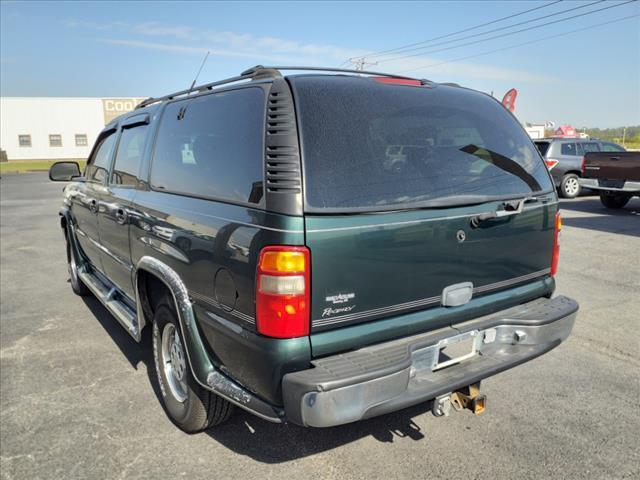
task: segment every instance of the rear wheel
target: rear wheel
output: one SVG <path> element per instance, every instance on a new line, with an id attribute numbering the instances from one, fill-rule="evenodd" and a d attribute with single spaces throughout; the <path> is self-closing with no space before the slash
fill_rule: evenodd
<path id="1" fill-rule="evenodd" d="M 600 192 L 600 198 L 601 202 L 606 208 L 613 209 L 619 209 L 623 207 L 627 204 L 631 197 L 627 195 L 623 194 L 616 194 L 612 195 L 605 192 Z"/>
<path id="2" fill-rule="evenodd" d="M 560 193 L 563 198 L 574 198 L 578 196 L 580 192 L 581 188 L 579 183 L 579 179 L 578 175 L 573 173 L 565 174 L 560 185 Z"/>
<path id="3" fill-rule="evenodd" d="M 73 292 L 80 296 L 86 296 L 90 294 L 90 291 L 86 285 L 82 281 L 79 277 L 78 272 L 78 266 L 76 260 L 74 251 L 70 243 L 69 234 L 67 233 L 66 249 L 68 266 L 68 271 L 70 279 L 70 282 Z"/>
<path id="4" fill-rule="evenodd" d="M 223 422 L 228 419 L 234 407 L 229 402 L 207 390 L 197 383 L 191 372 L 177 317 L 173 308 L 165 304 L 161 304 L 156 310 L 154 317 L 152 341 L 155 367 L 163 404 L 168 415 L 173 422 L 185 432 L 194 433 Z"/>

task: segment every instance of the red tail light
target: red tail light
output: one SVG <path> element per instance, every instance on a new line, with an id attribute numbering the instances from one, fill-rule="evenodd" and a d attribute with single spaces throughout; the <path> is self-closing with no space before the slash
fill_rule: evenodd
<path id="1" fill-rule="evenodd" d="M 549 158 L 551 159 L 546 159 L 545 162 L 547 166 L 548 170 L 550 170 L 554 168 L 559 162 L 557 159 L 553 159 Z"/>
<path id="2" fill-rule="evenodd" d="M 269 246 L 262 249 L 260 253 L 256 278 L 256 320 L 258 332 L 266 336 L 278 338 L 291 338 L 309 335 L 310 317 L 310 253 L 306 247 L 281 246 Z"/>
<path id="3" fill-rule="evenodd" d="M 580 167 L 582 175 L 584 176 L 585 172 L 585 158 L 583 155 L 581 162 L 581 167 Z"/>
<path id="4" fill-rule="evenodd" d="M 559 237 L 562 226 L 562 224 L 560 212 L 557 212 L 555 219 L 554 234 L 553 251 L 551 264 L 551 268 L 550 272 L 551 276 L 556 276 L 558 269 L 559 256 L 560 250 L 559 241 Z"/>

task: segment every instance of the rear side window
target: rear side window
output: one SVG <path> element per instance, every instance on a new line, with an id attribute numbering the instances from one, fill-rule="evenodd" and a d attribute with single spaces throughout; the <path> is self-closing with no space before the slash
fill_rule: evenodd
<path id="1" fill-rule="evenodd" d="M 88 181 L 99 183 L 102 183 L 107 177 L 115 141 L 116 135 L 112 133 L 107 137 L 103 138 L 100 142 L 92 158 L 86 168 L 85 176 Z"/>
<path id="2" fill-rule="evenodd" d="M 562 143 L 561 146 L 561 154 L 563 155 L 567 155 L 574 156 L 578 155 L 575 143 Z"/>
<path id="3" fill-rule="evenodd" d="M 549 149 L 550 143 L 551 142 L 535 142 L 535 144 L 541 155 L 544 157 Z"/>
<path id="4" fill-rule="evenodd" d="M 375 211 L 416 206 L 435 200 L 468 197 L 471 202 L 481 198 L 524 195 L 552 189 L 547 170 L 530 138 L 514 118 L 497 101 L 479 93 L 454 87 L 438 86 L 434 88 L 387 85 L 365 78 L 323 77 L 295 77 L 293 81 L 303 147 L 305 192 L 307 209 L 332 209 L 336 211 Z"/>
<path id="5" fill-rule="evenodd" d="M 579 142 L 581 143 L 577 143 L 577 155 L 582 156 L 590 152 L 596 152 L 600 151 L 599 145 L 597 143 L 593 142 Z"/>
<path id="6" fill-rule="evenodd" d="M 609 152 L 622 152 L 626 151 L 624 148 L 616 144 L 610 143 L 602 143 L 602 151 Z"/>
<path id="7" fill-rule="evenodd" d="M 263 139 L 264 135 L 265 103 L 263 90 L 259 88 L 246 88 L 238 90 L 218 93 L 172 103 L 167 106 L 162 116 L 155 148 L 151 174 L 151 184 L 154 189 L 196 196 L 246 203 L 259 203 L 262 196 L 263 182 Z"/>
<path id="8" fill-rule="evenodd" d="M 148 125 L 141 125 L 133 128 L 127 128 L 122 131 L 111 179 L 111 183 L 116 185 L 133 186 L 137 185 L 139 168 L 143 153 Z"/>

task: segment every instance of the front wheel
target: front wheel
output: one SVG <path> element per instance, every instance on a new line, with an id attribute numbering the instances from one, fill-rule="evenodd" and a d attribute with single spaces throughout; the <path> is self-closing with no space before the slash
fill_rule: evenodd
<path id="1" fill-rule="evenodd" d="M 560 193 L 563 198 L 575 198 L 580 194 L 581 188 L 579 183 L 579 179 L 578 175 L 571 173 L 564 175 L 560 185 Z"/>
<path id="2" fill-rule="evenodd" d="M 629 201 L 631 197 L 627 195 L 623 194 L 615 194 L 611 195 L 606 192 L 600 192 L 600 198 L 601 202 L 606 208 L 613 209 L 619 209 L 625 206 Z"/>
<path id="3" fill-rule="evenodd" d="M 152 341 L 155 369 L 164 407 L 169 417 L 179 428 L 188 433 L 195 433 L 223 422 L 228 419 L 234 407 L 227 401 L 199 385 L 192 374 L 176 314 L 173 308 L 169 305 L 161 304 L 156 310 L 154 317 Z"/>

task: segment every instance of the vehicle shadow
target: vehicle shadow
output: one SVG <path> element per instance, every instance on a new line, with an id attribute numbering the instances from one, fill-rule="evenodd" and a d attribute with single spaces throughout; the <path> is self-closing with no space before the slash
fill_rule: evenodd
<path id="1" fill-rule="evenodd" d="M 141 342 L 137 343 L 118 322 L 104 306 L 92 294 L 81 298 L 82 300 L 105 331 L 110 337 L 133 368 L 137 370 L 139 364 L 144 364 L 149 378 L 149 382 L 152 387 L 159 402 L 161 402 L 161 393 L 154 377 L 155 373 L 155 367 L 153 363 L 151 336 L 151 328 L 144 328 Z"/>
<path id="2" fill-rule="evenodd" d="M 415 441 L 419 441 L 425 438 L 425 434 L 412 418 L 430 411 L 430 403 L 426 402 L 397 412 L 358 422 L 330 428 L 306 428 L 291 424 L 274 424 L 256 417 L 244 411 L 237 409 L 231 419 L 225 423 L 206 431 L 207 435 L 221 444 L 239 454 L 247 456 L 262 463 L 275 464 L 290 461 L 330 450 L 366 437 L 371 436 L 380 442 L 391 443 L 397 438 L 409 438 Z"/>
<path id="3" fill-rule="evenodd" d="M 617 210 L 605 208 L 601 203 L 598 197 L 593 198 L 584 198 L 573 200 L 562 200 L 560 204 L 560 210 L 590 214 L 590 216 L 573 216 L 563 215 L 562 222 L 564 226 L 587 229 L 605 232 L 640 237 L 640 199 L 636 198 L 631 199 L 625 207 Z"/>
<path id="4" fill-rule="evenodd" d="M 330 428 L 321 429 L 300 427 L 293 424 L 276 424 L 261 419 L 237 407 L 231 418 L 223 424 L 212 428 L 203 433 L 230 450 L 263 463 L 274 464 L 290 461 L 339 447 L 370 435 L 380 442 L 391 443 L 397 438 L 410 438 L 416 441 L 424 439 L 425 435 L 419 426 L 413 421 L 414 417 L 430 412 L 431 406 L 430 401 L 400 411 L 375 418 L 351 424 Z M 92 294 L 82 298 L 85 304 L 134 369 L 141 363 L 145 365 L 149 380 L 158 401 L 161 402 L 161 394 L 157 384 L 153 362 L 151 340 L 151 329 L 147 328 L 143 331 L 142 341 L 138 344 L 120 325 L 117 321 Z"/>

